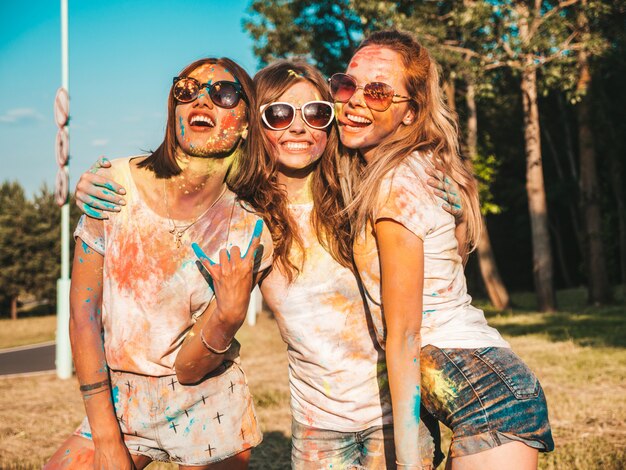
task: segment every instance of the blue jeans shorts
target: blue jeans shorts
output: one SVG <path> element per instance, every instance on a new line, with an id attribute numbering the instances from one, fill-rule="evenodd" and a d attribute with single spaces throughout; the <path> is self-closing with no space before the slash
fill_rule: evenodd
<path id="1" fill-rule="evenodd" d="M 131 454 L 142 455 L 156 461 L 168 461 L 183 465 L 198 466 L 219 462 L 259 444 L 262 439 L 244 372 L 237 363 L 225 362 L 209 376 L 196 385 L 185 386 L 177 382 L 175 375 L 159 377 L 144 376 L 125 372 L 111 371 L 111 389 L 117 417 L 126 446 Z M 91 439 L 91 430 L 86 417 L 74 434 Z"/>
<path id="2" fill-rule="evenodd" d="M 319 470 L 323 469 L 340 470 L 376 470 L 395 469 L 395 451 L 392 425 L 373 426 L 361 431 L 345 432 L 320 429 L 307 426 L 292 419 L 292 470 Z M 424 458 L 422 469 L 427 470 L 434 468 L 433 459 L 435 454 L 433 436 L 433 430 L 428 430 L 422 421 L 420 427 L 420 444 Z M 436 443 L 439 439 L 437 426 Z"/>
<path id="3" fill-rule="evenodd" d="M 441 349 L 428 344 L 421 350 L 422 403 L 429 413 L 451 429 L 453 434 L 449 457 L 457 457 L 478 453 L 514 441 L 521 442 L 546 453 L 554 449 L 545 396 L 537 378 L 524 362 L 509 348 L 491 347 L 476 349 Z"/>

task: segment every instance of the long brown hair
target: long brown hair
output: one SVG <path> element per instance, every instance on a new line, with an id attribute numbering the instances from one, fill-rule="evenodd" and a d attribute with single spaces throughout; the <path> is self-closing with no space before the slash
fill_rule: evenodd
<path id="1" fill-rule="evenodd" d="M 480 237 L 481 219 L 479 207 L 477 185 L 470 160 L 460 156 L 456 116 L 445 104 L 441 90 L 437 65 L 428 52 L 411 34 L 393 29 L 373 33 L 360 44 L 357 50 L 374 45 L 384 47 L 396 52 L 401 56 L 404 67 L 404 82 L 409 95 L 413 100 L 407 102 L 416 115 L 411 124 L 401 126 L 385 141 L 380 144 L 367 165 L 352 151 L 344 152 L 341 163 L 346 178 L 343 182 L 344 191 L 349 202 L 348 211 L 352 225 L 352 238 L 362 231 L 368 221 L 373 223 L 372 216 L 383 177 L 395 168 L 415 150 L 429 156 L 458 184 L 467 223 L 467 242 L 471 250 Z"/>
<path id="2" fill-rule="evenodd" d="M 239 169 L 235 182 L 235 190 L 241 198 L 251 203 L 266 219 L 271 229 L 274 242 L 275 265 L 292 281 L 303 266 L 296 266 L 289 256 L 294 248 L 302 250 L 302 239 L 295 222 L 290 215 L 286 190 L 277 182 L 278 164 L 273 147 L 266 135 L 260 120 L 250 124 L 250 164 Z M 346 245 L 338 242 L 343 237 L 349 237 L 349 229 L 346 216 L 342 213 L 343 203 L 337 169 L 338 159 L 338 138 L 336 124 L 327 127 L 328 138 L 326 147 L 313 172 L 311 187 L 314 203 L 312 222 L 320 242 L 335 259 L 347 265 L 345 260 L 350 258 L 349 252 L 342 254 L 341 250 L 346 250 Z M 254 77 L 258 105 L 274 102 L 293 85 L 299 82 L 306 81 L 312 84 L 320 94 L 323 100 L 332 101 L 326 81 L 317 69 L 303 61 L 279 60 L 260 70 Z"/>
<path id="3" fill-rule="evenodd" d="M 152 170 L 158 178 L 166 178 L 180 174 L 182 170 L 176 160 L 177 139 L 176 134 L 175 110 L 178 103 L 173 94 L 173 85 L 171 85 L 168 97 L 168 114 L 164 140 L 158 148 L 137 166 Z M 256 105 L 254 88 L 252 80 L 248 73 L 240 66 L 229 58 L 204 58 L 195 61 L 183 68 L 178 76 L 186 76 L 199 67 L 206 64 L 224 66 L 243 87 L 243 98 L 246 103 L 246 118 L 248 123 L 256 120 Z M 248 144 L 245 139 L 241 139 L 233 163 L 235 167 L 239 166 L 239 159 L 246 158 Z"/>

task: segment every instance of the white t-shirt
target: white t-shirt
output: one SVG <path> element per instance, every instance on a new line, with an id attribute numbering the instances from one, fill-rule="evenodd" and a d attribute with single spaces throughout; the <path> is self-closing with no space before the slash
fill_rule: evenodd
<path id="1" fill-rule="evenodd" d="M 376 425 L 391 423 L 392 419 L 384 353 L 376 344 L 375 335 L 368 321 L 356 279 L 352 271 L 339 265 L 320 244 L 311 223 L 312 204 L 290 205 L 290 211 L 298 226 L 306 254 L 304 268 L 292 285 L 276 267 L 261 284 L 262 295 L 275 315 L 282 338 L 288 346 L 289 374 L 292 413 L 295 420 L 307 426 L 344 432 L 357 431 Z M 292 249 L 292 260 L 300 266 L 302 254 Z"/>
<path id="2" fill-rule="evenodd" d="M 381 184 L 373 220 L 390 219 L 399 223 L 423 240 L 424 250 L 424 273 L 423 312 L 415 312 L 422 315 L 421 339 L 423 346 L 430 344 L 442 348 L 474 348 L 490 346 L 510 347 L 496 330 L 488 325 L 483 312 L 471 305 L 471 298 L 467 292 L 462 260 L 458 253 L 458 245 L 455 236 L 455 222 L 453 216 L 443 210 L 425 183 L 429 177 L 425 172 L 425 166 L 433 166 L 427 158 L 415 152 L 411 155 L 394 170 L 387 174 Z M 383 347 L 385 340 L 384 313 L 381 304 L 380 267 L 376 243 L 371 225 L 368 225 L 356 242 L 354 248 L 355 262 L 365 290 L 379 342 Z"/>
<path id="3" fill-rule="evenodd" d="M 170 230 L 172 221 L 153 212 L 142 200 L 131 175 L 130 162 L 132 157 L 114 160 L 106 175 L 126 188 L 126 206 L 118 213 L 110 213 L 108 220 L 102 221 L 82 216 L 73 236 L 83 239 L 83 245 L 77 245 L 76 250 L 90 249 L 104 256 L 102 311 L 105 350 L 108 367 L 114 370 L 153 376 L 172 375 L 175 359 L 186 334 L 193 324 L 194 316 L 203 313 L 214 295 L 196 265 L 196 257 L 190 245 L 197 242 L 211 259 L 217 260 L 220 249 L 237 245 L 244 251 L 248 246 L 258 217 L 240 204 L 234 193 L 228 190 L 185 232 L 179 248 Z M 273 246 L 269 233 L 264 229 L 261 240 L 264 250 L 260 270 L 271 266 Z M 184 226 L 186 222 L 177 220 L 175 224 Z"/>

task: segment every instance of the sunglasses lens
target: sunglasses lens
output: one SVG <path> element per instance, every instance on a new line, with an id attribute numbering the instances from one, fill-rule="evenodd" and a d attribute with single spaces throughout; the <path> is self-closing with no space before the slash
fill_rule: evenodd
<path id="1" fill-rule="evenodd" d="M 271 104 L 264 109 L 263 114 L 267 125 L 274 129 L 280 130 L 288 128 L 291 124 L 294 118 L 294 108 L 285 104 Z"/>
<path id="2" fill-rule="evenodd" d="M 193 101 L 198 95 L 199 87 L 198 83 L 194 80 L 189 78 L 182 78 L 175 83 L 173 89 L 173 93 L 175 98 L 180 102 L 185 103 Z"/>
<path id="3" fill-rule="evenodd" d="M 336 101 L 341 102 L 348 102 L 356 90 L 356 82 L 349 76 L 345 74 L 339 73 L 333 75 L 330 80 L 330 89 L 332 98 Z"/>
<path id="4" fill-rule="evenodd" d="M 389 108 L 392 102 L 394 91 L 392 87 L 384 83 L 378 82 L 374 82 L 367 84 L 364 88 L 364 95 L 366 103 L 373 110 L 383 111 Z"/>
<path id="5" fill-rule="evenodd" d="M 218 106 L 229 109 L 236 107 L 241 99 L 241 92 L 238 86 L 234 82 L 221 81 L 217 81 L 211 88 L 209 95 L 212 101 Z"/>
<path id="6" fill-rule="evenodd" d="M 333 116 L 333 107 L 327 103 L 317 102 L 312 102 L 306 104 L 302 109 L 302 114 L 305 121 L 307 123 L 312 127 L 317 128 L 322 128 L 326 127 L 331 123 Z"/>

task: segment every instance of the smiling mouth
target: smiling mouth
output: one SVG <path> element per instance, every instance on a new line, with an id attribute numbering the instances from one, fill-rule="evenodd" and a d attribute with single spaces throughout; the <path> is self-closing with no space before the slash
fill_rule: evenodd
<path id="1" fill-rule="evenodd" d="M 311 146 L 311 144 L 307 142 L 293 142 L 289 141 L 291 142 L 286 142 L 281 144 L 283 147 L 290 151 L 301 151 L 308 150 Z"/>
<path id="2" fill-rule="evenodd" d="M 189 123 L 190 126 L 197 127 L 210 128 L 215 127 L 215 124 L 212 119 L 207 116 L 201 115 L 195 115 L 190 118 Z"/>
<path id="3" fill-rule="evenodd" d="M 346 113 L 344 116 L 345 118 L 342 123 L 346 127 L 349 129 L 356 130 L 367 127 L 373 123 L 370 119 L 364 117 Z"/>

